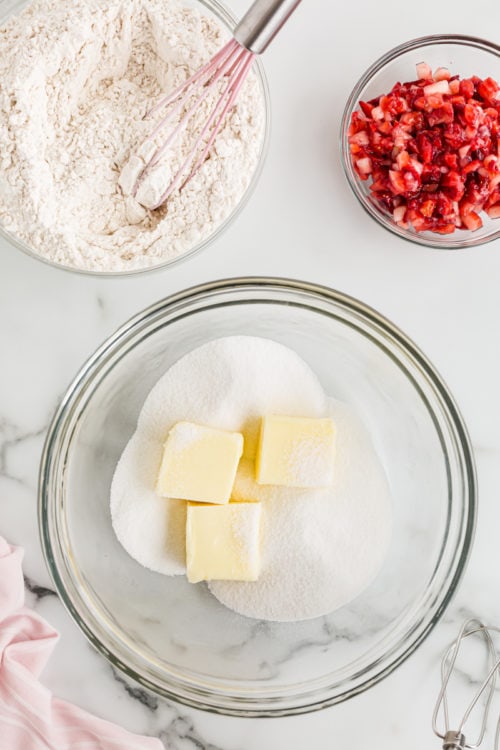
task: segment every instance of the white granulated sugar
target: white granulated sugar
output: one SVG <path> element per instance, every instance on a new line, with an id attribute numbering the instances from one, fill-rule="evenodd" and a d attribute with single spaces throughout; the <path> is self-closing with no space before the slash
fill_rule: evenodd
<path id="1" fill-rule="evenodd" d="M 235 497 L 251 496 L 262 501 L 262 572 L 256 582 L 214 581 L 209 584 L 211 591 L 222 604 L 243 615 L 266 620 L 289 621 L 308 619 L 329 613 L 349 602 L 367 587 L 381 567 L 390 539 L 392 520 L 390 493 L 384 472 L 366 430 L 348 407 L 332 399 L 328 408 L 337 428 L 337 444 L 333 487 L 323 490 L 302 490 L 257 485 L 253 480 L 253 462 L 242 463 L 236 479 Z"/>
<path id="2" fill-rule="evenodd" d="M 145 566 L 161 573 L 175 575 L 185 572 L 184 512 L 178 502 L 156 496 L 155 489 L 162 453 L 162 447 L 170 430 L 176 422 L 186 421 L 245 434 L 245 454 L 251 457 L 255 454 L 261 415 L 268 413 L 280 413 L 285 415 L 319 417 L 325 414 L 326 401 L 321 385 L 312 371 L 293 351 L 271 340 L 252 337 L 238 336 L 217 339 L 194 350 L 182 358 L 170 368 L 151 391 L 141 411 L 136 432 L 127 446 L 117 466 L 111 488 L 111 511 L 113 524 L 117 537 L 129 554 Z"/>
<path id="3" fill-rule="evenodd" d="M 231 523 L 231 533 L 234 541 L 238 546 L 241 551 L 242 557 L 247 558 L 254 558 L 259 561 L 260 539 L 260 529 L 261 507 L 260 503 L 244 503 L 242 512 L 239 504 L 232 504 Z"/>
<path id="4" fill-rule="evenodd" d="M 174 0 L 36 0 L 0 28 L 0 224 L 50 261 L 85 270 L 106 272 L 129 271 L 165 262 L 183 254 L 211 234 L 232 212 L 247 188 L 258 161 L 263 139 L 265 114 L 262 93 L 256 75 L 250 75 L 207 160 L 182 192 L 174 193 L 163 208 L 150 212 L 129 195 L 134 177 L 134 156 L 155 123 L 142 118 L 164 92 L 173 89 L 206 61 L 227 41 L 227 31 L 212 19 Z M 189 125 L 184 139 L 169 149 L 139 196 L 147 204 L 157 195 L 186 154 L 191 133 Z M 199 117 L 204 118 L 208 110 L 201 108 Z"/>
<path id="5" fill-rule="evenodd" d="M 118 539 L 130 555 L 145 567 L 169 575 L 183 574 L 186 570 L 185 534 L 187 511 L 187 503 L 182 500 L 160 498 L 155 491 L 155 486 L 163 449 L 159 441 L 149 441 L 137 432 L 128 443 L 118 463 L 112 483 L 111 496 L 111 512 L 113 526 Z"/>
<path id="6" fill-rule="evenodd" d="M 202 438 L 196 424 L 183 422 L 176 425 L 173 429 L 169 431 L 168 438 L 169 446 L 173 452 L 181 452 L 192 446 L 196 443 L 200 441 Z"/>

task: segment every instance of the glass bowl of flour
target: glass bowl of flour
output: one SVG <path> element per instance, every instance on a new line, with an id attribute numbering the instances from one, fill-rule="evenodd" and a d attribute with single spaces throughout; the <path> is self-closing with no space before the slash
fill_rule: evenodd
<path id="1" fill-rule="evenodd" d="M 200 708 L 233 715 L 268 716 L 307 712 L 340 702 L 369 688 L 395 669 L 418 647 L 443 613 L 461 577 L 472 543 L 476 508 L 475 470 L 469 438 L 452 396 L 428 360 L 400 330 L 362 303 L 323 287 L 286 280 L 249 278 L 202 285 L 165 299 L 137 315 L 107 340 L 81 370 L 67 390 L 49 430 L 40 469 L 39 518 L 46 559 L 61 599 L 87 638 L 112 664 L 157 694 Z M 230 587 L 188 583 L 181 570 L 159 569 L 153 548 L 158 538 L 154 513 L 146 530 L 137 534 L 134 528 L 148 516 L 148 497 L 141 497 L 141 477 L 122 477 L 120 492 L 137 491 L 142 517 L 121 517 L 120 529 L 110 503 L 113 479 L 125 448 L 135 444 L 145 474 L 158 459 L 158 426 L 166 410 L 174 420 L 216 413 L 216 424 L 222 429 L 251 402 L 261 405 L 269 398 L 296 399 L 299 392 L 310 413 L 323 409 L 323 395 L 331 398 L 344 458 L 337 467 L 353 481 L 352 502 L 364 510 L 354 514 L 358 529 L 343 549 L 335 525 L 325 532 L 321 504 L 283 500 L 274 538 L 281 569 L 272 587 L 245 591 L 237 586 L 260 586 L 264 580 Z M 333 570 L 332 599 L 320 610 L 321 560 Z M 388 535 L 384 485 L 373 459 L 375 453 L 390 492 L 392 526 Z M 358 587 L 355 576 L 363 572 L 367 553 L 375 575 Z M 174 413 L 187 394 L 193 401 L 193 413 Z M 358 442 L 356 420 L 369 437 L 370 449 Z M 381 560 L 372 548 L 371 533 L 383 541 Z M 258 370 L 271 367 L 275 374 L 263 385 Z M 146 426 L 148 446 L 131 439 Z M 297 550 L 320 562 L 299 564 Z M 340 570 L 353 598 L 342 595 Z M 351 578 L 346 577 L 346 557 L 351 555 Z M 185 386 L 191 377 L 198 385 L 195 393 Z M 174 527 L 168 543 L 176 544 Z"/>
<path id="2" fill-rule="evenodd" d="M 12 245 L 45 262 L 69 270 L 100 275 L 125 275 L 164 267 L 193 255 L 216 239 L 238 215 L 258 182 L 268 145 L 270 104 L 263 68 L 258 58 L 202 167 L 181 190 L 176 190 L 162 207 L 152 209 L 193 145 L 197 125 L 209 115 L 205 101 L 198 119 L 190 119 L 136 193 L 134 181 L 125 175 L 166 110 L 145 118 L 164 93 L 173 90 L 223 46 L 236 22 L 230 13 L 216 0 L 109 0 L 98 7 L 90 0 L 0 1 L 0 77 L 2 84 L 0 111 L 0 235 Z M 170 130 L 178 123 L 179 113 L 171 123 Z"/>

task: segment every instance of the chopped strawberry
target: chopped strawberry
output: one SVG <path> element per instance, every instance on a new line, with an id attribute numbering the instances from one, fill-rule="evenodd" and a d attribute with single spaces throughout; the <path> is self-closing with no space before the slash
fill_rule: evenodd
<path id="1" fill-rule="evenodd" d="M 488 208 L 486 208 L 486 212 L 490 218 L 494 219 L 496 218 L 500 218 L 500 203 L 498 203 Z"/>
<path id="2" fill-rule="evenodd" d="M 360 101 L 360 106 L 364 114 L 369 118 L 374 108 L 373 104 L 372 104 L 368 102 Z"/>
<path id="3" fill-rule="evenodd" d="M 448 80 L 451 78 L 451 74 L 449 70 L 448 69 L 443 67 L 438 67 L 440 68 L 437 68 L 433 75 L 434 82 L 435 81 Z"/>
<path id="4" fill-rule="evenodd" d="M 435 226 L 432 231 L 436 232 L 440 234 L 450 234 L 454 232 L 456 228 L 455 224 L 451 223 L 447 223 L 449 224 L 440 224 Z"/>
<path id="5" fill-rule="evenodd" d="M 488 101 L 495 101 L 497 92 L 500 90 L 498 83 L 492 78 L 488 77 L 478 83 L 477 88 L 477 92 L 484 100 Z"/>
<path id="6" fill-rule="evenodd" d="M 460 85 L 459 90 L 461 95 L 467 100 L 473 97 L 475 92 L 473 80 L 469 79 L 464 79 L 460 81 Z"/>
<path id="7" fill-rule="evenodd" d="M 369 188 L 373 196 L 400 227 L 410 227 L 419 232 L 428 231 L 447 234 L 459 229 L 474 231 L 483 225 L 480 215 L 483 210 L 492 218 L 500 218 L 500 85 L 491 78 L 482 79 L 476 76 L 464 79 L 451 75 L 447 68 L 437 68 L 434 75 L 428 65 L 422 63 L 417 66 L 417 80 L 395 84 L 390 92 L 360 104 L 360 109 L 352 114 L 348 137 L 354 166 L 360 179 L 371 181 Z"/>
<path id="8" fill-rule="evenodd" d="M 421 203 L 420 210 L 423 216 L 430 218 L 433 214 L 436 207 L 436 200 L 428 198 L 430 199 L 425 200 Z"/>
<path id="9" fill-rule="evenodd" d="M 465 192 L 465 182 L 462 176 L 457 171 L 451 171 L 444 175 L 441 180 L 441 186 L 443 190 L 452 200 L 457 201 L 461 200 Z"/>
<path id="10" fill-rule="evenodd" d="M 482 226 L 482 221 L 478 214 L 474 211 L 471 212 L 462 217 L 463 222 L 467 229 L 474 231 Z"/>
<path id="11" fill-rule="evenodd" d="M 358 159 L 356 163 L 357 172 L 361 177 L 363 179 L 367 179 L 368 175 L 372 172 L 372 165 L 370 157 L 363 157 L 362 159 Z"/>
<path id="12" fill-rule="evenodd" d="M 428 121 L 428 125 L 433 128 L 436 124 L 437 125 L 441 123 L 449 124 L 453 123 L 454 117 L 454 109 L 452 103 L 448 101 L 443 103 L 443 105 L 435 109 L 433 113 L 430 113 L 427 119 Z"/>
<path id="13" fill-rule="evenodd" d="M 416 65 L 417 79 L 423 79 L 428 80 L 432 79 L 432 69 L 427 63 L 423 62 Z"/>
<path id="14" fill-rule="evenodd" d="M 404 219 L 406 211 L 406 207 L 404 206 L 399 206 L 394 209 L 393 213 L 393 217 L 394 221 L 398 224 L 400 224 L 404 223 Z"/>
<path id="15" fill-rule="evenodd" d="M 450 94 L 450 87 L 447 79 L 441 79 L 434 82 L 424 87 L 423 91 L 425 96 L 428 97 L 435 94 L 448 95 Z"/>
<path id="16" fill-rule="evenodd" d="M 481 123 L 484 118 L 484 113 L 480 105 L 472 101 L 468 101 L 464 109 L 464 118 L 467 124 L 473 128 L 477 128 Z"/>

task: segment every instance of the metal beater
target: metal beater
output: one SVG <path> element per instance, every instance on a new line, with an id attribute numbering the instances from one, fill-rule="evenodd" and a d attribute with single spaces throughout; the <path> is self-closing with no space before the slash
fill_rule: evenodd
<path id="1" fill-rule="evenodd" d="M 441 687 L 433 714 L 432 723 L 434 733 L 443 740 L 443 750 L 466 750 L 466 748 L 478 748 L 483 741 L 487 726 L 492 701 L 496 684 L 497 673 L 500 667 L 500 654 L 496 649 L 491 633 L 500 633 L 500 628 L 493 626 L 487 626 L 475 619 L 470 619 L 464 623 L 456 639 L 450 646 L 443 657 L 441 668 Z M 453 672 L 460 649 L 465 639 L 476 635 L 482 638 L 486 647 L 487 659 L 487 669 L 486 676 L 473 696 L 460 721 L 456 725 L 457 729 L 451 729 L 450 725 L 447 694 L 450 678 Z M 464 733 L 466 724 L 474 710 L 479 704 L 484 695 L 483 714 L 478 736 L 475 742 L 469 742 Z M 495 731 L 494 750 L 498 750 L 500 731 L 500 716 Z M 438 728 L 438 721 L 441 712 L 444 720 L 444 729 Z"/>

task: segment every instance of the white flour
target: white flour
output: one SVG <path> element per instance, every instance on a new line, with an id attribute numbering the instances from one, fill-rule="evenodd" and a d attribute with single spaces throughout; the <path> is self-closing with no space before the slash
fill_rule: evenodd
<path id="1" fill-rule="evenodd" d="M 372 579 L 380 567 L 388 545 L 391 523 L 390 499 L 385 475 L 365 429 L 344 405 L 327 400 L 318 379 L 296 353 L 271 340 L 249 337 L 231 337 L 216 340 L 191 352 L 172 366 L 151 391 L 141 412 L 136 432 L 126 447 L 117 466 L 111 488 L 112 523 L 118 538 L 130 555 L 148 568 L 169 575 L 185 573 L 185 503 L 157 497 L 154 490 L 165 436 L 175 422 L 187 420 L 229 430 L 243 431 L 247 439 L 234 490 L 235 499 L 260 499 L 262 503 L 262 573 L 257 582 L 212 582 L 209 587 L 220 601 L 241 614 L 271 620 L 301 620 L 327 613 L 355 597 Z M 324 491 L 258 486 L 254 480 L 254 457 L 260 416 L 271 413 L 292 416 L 324 417 L 331 413 L 337 427 L 337 439 L 334 486 Z"/>
<path id="2" fill-rule="evenodd" d="M 175 0 L 36 0 L 0 29 L 0 224 L 46 258 L 64 265 L 92 271 L 128 271 L 161 263 L 179 256 L 210 235 L 228 217 L 244 193 L 258 162 L 264 132 L 264 104 L 257 76 L 249 76 L 209 158 L 185 189 L 157 211 L 145 210 L 135 199 L 125 196 L 117 183 L 122 169 L 154 125 L 142 117 L 164 92 L 172 89 L 203 64 L 221 47 L 229 34 L 218 23 Z M 185 140 L 176 144 L 163 158 L 165 175 L 184 159 L 191 132 L 189 126 Z"/>

